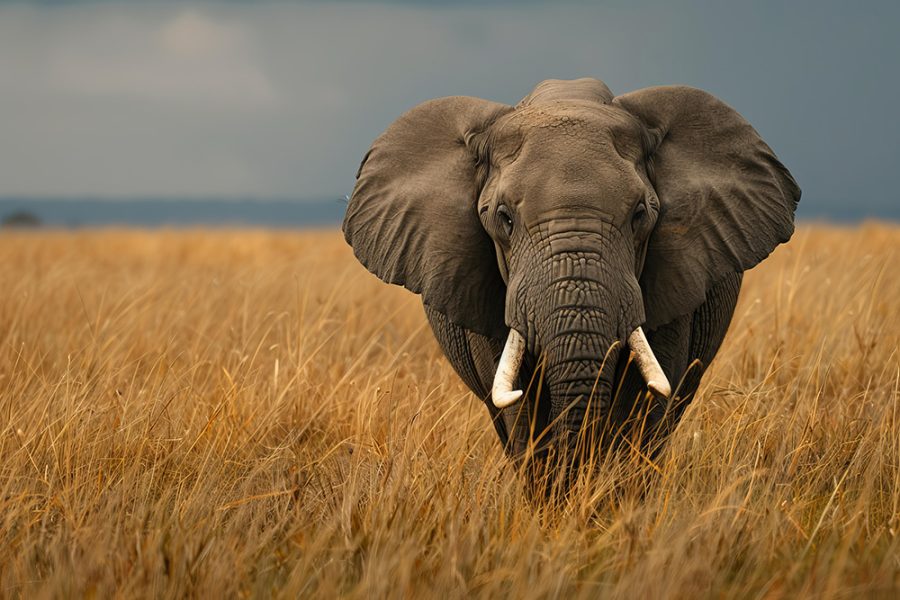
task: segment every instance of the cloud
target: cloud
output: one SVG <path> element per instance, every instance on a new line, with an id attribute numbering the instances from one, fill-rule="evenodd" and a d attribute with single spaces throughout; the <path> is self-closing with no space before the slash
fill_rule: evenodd
<path id="1" fill-rule="evenodd" d="M 806 215 L 897 211 L 891 172 L 900 155 L 900 121 L 889 118 L 899 86 L 888 57 L 900 54 L 900 40 L 890 28 L 900 16 L 900 3 L 875 2 L 864 12 L 834 0 L 800 0 L 786 4 L 719 5 L 696 0 L 625 3 L 462 2 L 446 8 L 433 2 L 346 2 L 54 1 L 30 5 L 0 2 L 0 195 L 339 197 L 351 191 L 356 167 L 372 140 L 403 111 L 428 98 L 462 93 L 514 104 L 543 78 L 602 77 L 617 94 L 648 85 L 683 83 L 707 89 L 742 111 L 795 174 L 805 192 L 800 208 Z"/>
<path id="2" fill-rule="evenodd" d="M 264 109 L 277 106 L 279 99 L 274 86 L 257 61 L 248 34 L 237 24 L 216 21 L 197 9 L 189 8 L 179 12 L 155 28 L 133 17 L 103 16 L 77 31 L 70 32 L 66 43 L 55 42 L 48 58 L 48 86 L 69 94 L 100 97 L 123 97 L 142 102 L 152 101 L 213 107 L 231 107 L 251 109 Z"/>

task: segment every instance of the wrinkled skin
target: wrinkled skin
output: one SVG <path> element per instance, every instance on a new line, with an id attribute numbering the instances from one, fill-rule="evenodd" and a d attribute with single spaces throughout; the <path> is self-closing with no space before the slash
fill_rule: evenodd
<path id="1" fill-rule="evenodd" d="M 545 81 L 515 107 L 460 96 L 424 102 L 396 121 L 374 144 L 362 164 L 344 223 L 344 233 L 360 261 L 380 277 L 421 294 L 434 334 L 461 378 L 488 405 L 501 441 L 512 457 L 524 456 L 531 447 L 572 456 L 579 434 L 589 433 L 588 452 L 630 420 L 639 423 L 643 442 L 664 439 L 697 389 L 703 372 L 718 350 L 732 316 L 743 274 L 791 236 L 799 188 L 765 143 L 735 111 L 708 94 L 686 87 L 650 88 L 616 98 L 599 80 Z M 528 392 L 519 404 L 500 410 L 490 402 L 491 384 L 509 327 L 523 334 L 528 346 L 517 383 Z M 636 368 L 629 365 L 628 335 L 643 325 L 654 353 L 676 391 L 671 398 L 652 398 Z"/>

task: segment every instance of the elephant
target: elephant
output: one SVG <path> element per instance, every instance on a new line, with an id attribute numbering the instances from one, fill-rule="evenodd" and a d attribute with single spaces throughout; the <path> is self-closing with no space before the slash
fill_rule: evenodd
<path id="1" fill-rule="evenodd" d="M 801 191 L 793 177 L 751 125 L 731 107 L 707 92 L 681 85 L 650 87 L 617 96 L 599 79 L 544 80 L 515 106 L 463 95 L 423 101 L 397 119 L 373 143 L 360 166 L 341 229 L 359 262 L 381 279 L 420 294 L 429 323 L 442 350 L 464 383 L 486 404 L 501 443 L 511 458 L 556 455 L 568 469 L 628 428 L 624 424 L 638 422 L 640 443 L 659 447 L 678 422 L 724 338 L 734 312 L 744 273 L 790 239 Z"/>

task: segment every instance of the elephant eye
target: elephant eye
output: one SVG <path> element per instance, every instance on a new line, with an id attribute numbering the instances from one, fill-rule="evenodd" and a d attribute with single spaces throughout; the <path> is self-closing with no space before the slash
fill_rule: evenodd
<path id="1" fill-rule="evenodd" d="M 512 217 L 506 205 L 501 204 L 497 209 L 497 214 L 507 236 L 512 233 L 513 226 L 513 222 Z"/>
<path id="2" fill-rule="evenodd" d="M 647 215 L 647 211 L 646 206 L 644 201 L 641 201 L 635 208 L 632 217 L 632 229 L 636 232 L 640 230 L 645 220 Z"/>

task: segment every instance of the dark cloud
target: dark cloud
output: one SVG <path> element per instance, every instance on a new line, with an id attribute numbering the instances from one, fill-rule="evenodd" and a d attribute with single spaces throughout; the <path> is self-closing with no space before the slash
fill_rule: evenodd
<path id="1" fill-rule="evenodd" d="M 900 121 L 893 114 L 900 40 L 893 31 L 900 20 L 900 2 L 867 3 L 865 10 L 841 2 L 735 3 L 691 2 L 615 3 L 463 2 L 450 7 L 437 2 L 98 2 L 0 3 L 0 195 L 249 195 L 259 197 L 341 196 L 350 190 L 357 165 L 372 139 L 395 117 L 417 102 L 440 95 L 467 94 L 513 103 L 541 79 L 592 75 L 604 79 L 616 93 L 656 84 L 683 83 L 710 90 L 745 114 L 791 169 L 805 190 L 800 212 L 806 216 L 900 216 L 900 200 L 892 188 L 893 170 L 900 159 Z"/>

